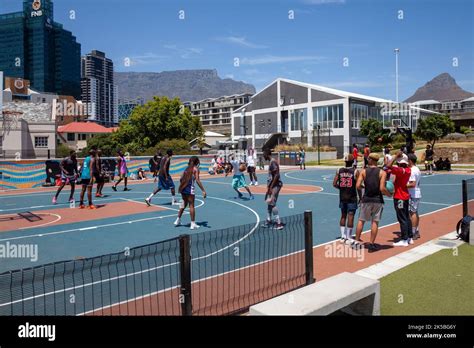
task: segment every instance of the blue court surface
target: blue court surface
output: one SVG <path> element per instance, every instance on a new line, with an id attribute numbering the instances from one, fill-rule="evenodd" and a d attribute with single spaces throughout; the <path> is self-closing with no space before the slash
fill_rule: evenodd
<path id="1" fill-rule="evenodd" d="M 196 234 L 246 224 L 253 226 L 260 226 L 266 217 L 266 206 L 263 194 L 255 194 L 255 200 L 249 200 L 246 192 L 243 199 L 239 199 L 231 187 L 231 177 L 209 176 L 201 179 L 209 196 L 204 200 L 198 188 L 196 197 L 198 230 L 189 230 L 189 215 L 183 215 L 183 225 L 177 228 L 173 225 L 179 207 L 171 204 L 170 192 L 160 193 L 153 198 L 152 203 L 159 206 L 161 210 L 148 211 L 140 206 L 141 212 L 91 220 L 87 220 L 88 209 L 81 211 L 82 221 L 57 224 L 53 220 L 38 227 L 17 229 L 0 230 L 0 244 L 12 243 L 19 244 L 34 244 L 38 246 L 38 259 L 34 263 L 27 259 L 17 258 L 4 258 L 0 264 L 0 272 L 35 266 L 53 262 L 87 258 L 106 254 L 120 252 L 127 248 L 132 248 L 169 239 L 184 234 Z M 339 221 L 340 215 L 338 193 L 332 186 L 332 180 L 336 169 L 307 169 L 306 171 L 294 170 L 282 171 L 284 186 L 289 189 L 296 185 L 292 193 L 279 195 L 278 206 L 282 217 L 313 210 L 313 241 L 316 245 L 337 239 L 339 235 Z M 420 215 L 462 203 L 461 180 L 474 177 L 470 175 L 436 174 L 431 176 L 423 176 L 421 184 L 423 198 L 420 207 Z M 11 192 L 0 196 L 0 226 L 10 217 L 26 212 L 31 213 L 60 209 L 69 208 L 67 201 L 69 191 L 67 186 L 61 194 L 56 205 L 52 205 L 51 200 L 53 193 L 40 190 L 36 193 L 23 194 Z M 153 189 L 155 184 L 151 181 L 145 184 L 130 185 L 131 192 L 113 192 L 109 185 L 105 187 L 104 192 L 108 197 L 95 199 L 94 203 L 104 205 L 119 203 L 126 203 L 133 207 L 145 204 L 144 199 Z M 392 199 L 386 199 L 381 226 L 396 222 Z M 261 192 L 266 181 L 266 173 L 259 173 Z M 316 186 L 323 190 L 315 193 L 311 186 Z M 228 241 L 233 245 L 239 241 Z M 76 202 L 79 197 L 76 190 Z"/>

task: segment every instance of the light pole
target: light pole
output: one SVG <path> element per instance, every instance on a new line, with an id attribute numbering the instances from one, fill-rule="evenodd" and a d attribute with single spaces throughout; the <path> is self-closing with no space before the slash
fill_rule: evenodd
<path id="1" fill-rule="evenodd" d="M 400 49 L 398 48 L 396 48 L 394 49 L 396 61 L 396 100 L 397 104 L 399 101 L 399 96 L 398 83 L 399 85 L 398 78 L 398 61 Z"/>

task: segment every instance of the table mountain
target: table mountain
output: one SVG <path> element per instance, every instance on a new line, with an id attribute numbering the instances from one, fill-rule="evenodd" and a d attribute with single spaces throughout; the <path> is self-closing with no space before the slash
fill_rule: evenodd
<path id="1" fill-rule="evenodd" d="M 474 93 L 469 92 L 464 90 L 458 86 L 454 78 L 450 74 L 446 73 L 442 73 L 434 78 L 423 86 L 417 89 L 414 95 L 405 100 L 405 102 L 414 102 L 424 100 L 434 100 L 439 101 L 456 100 L 460 100 L 468 98 L 474 95 Z"/>
<path id="2" fill-rule="evenodd" d="M 178 97 L 183 101 L 198 101 L 207 98 L 213 98 L 221 96 L 243 93 L 255 93 L 255 88 L 253 85 L 227 78 L 223 79 L 219 77 L 217 71 L 208 69 L 210 70 L 189 70 L 167 71 L 158 73 L 146 72 L 116 72 L 114 75 L 115 83 L 118 87 L 119 99 L 130 99 L 141 97 L 146 100 L 150 100 L 155 96 L 167 96 L 171 98 Z"/>

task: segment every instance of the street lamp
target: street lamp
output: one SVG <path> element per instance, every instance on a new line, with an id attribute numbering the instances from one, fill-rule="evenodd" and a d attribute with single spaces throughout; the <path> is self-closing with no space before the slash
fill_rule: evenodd
<path id="1" fill-rule="evenodd" d="M 399 48 L 395 48 L 394 50 L 396 59 L 396 101 L 398 104 L 399 100 L 399 94 L 398 85 L 399 83 L 398 78 L 399 80 L 398 73 L 398 61 L 400 49 Z"/>

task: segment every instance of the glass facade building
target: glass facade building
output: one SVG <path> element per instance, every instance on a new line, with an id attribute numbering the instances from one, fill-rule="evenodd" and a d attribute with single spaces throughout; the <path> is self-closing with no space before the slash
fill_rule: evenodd
<path id="1" fill-rule="evenodd" d="M 54 22 L 53 11 L 53 2 L 49 0 L 23 0 L 23 12 L 12 13 L 0 15 L 0 71 L 4 71 L 4 76 L 21 78 L 30 80 L 32 89 L 42 92 L 50 92 L 62 95 L 69 95 L 79 98 L 81 94 L 80 77 L 81 46 L 71 32 L 64 30 L 61 24 Z"/>

